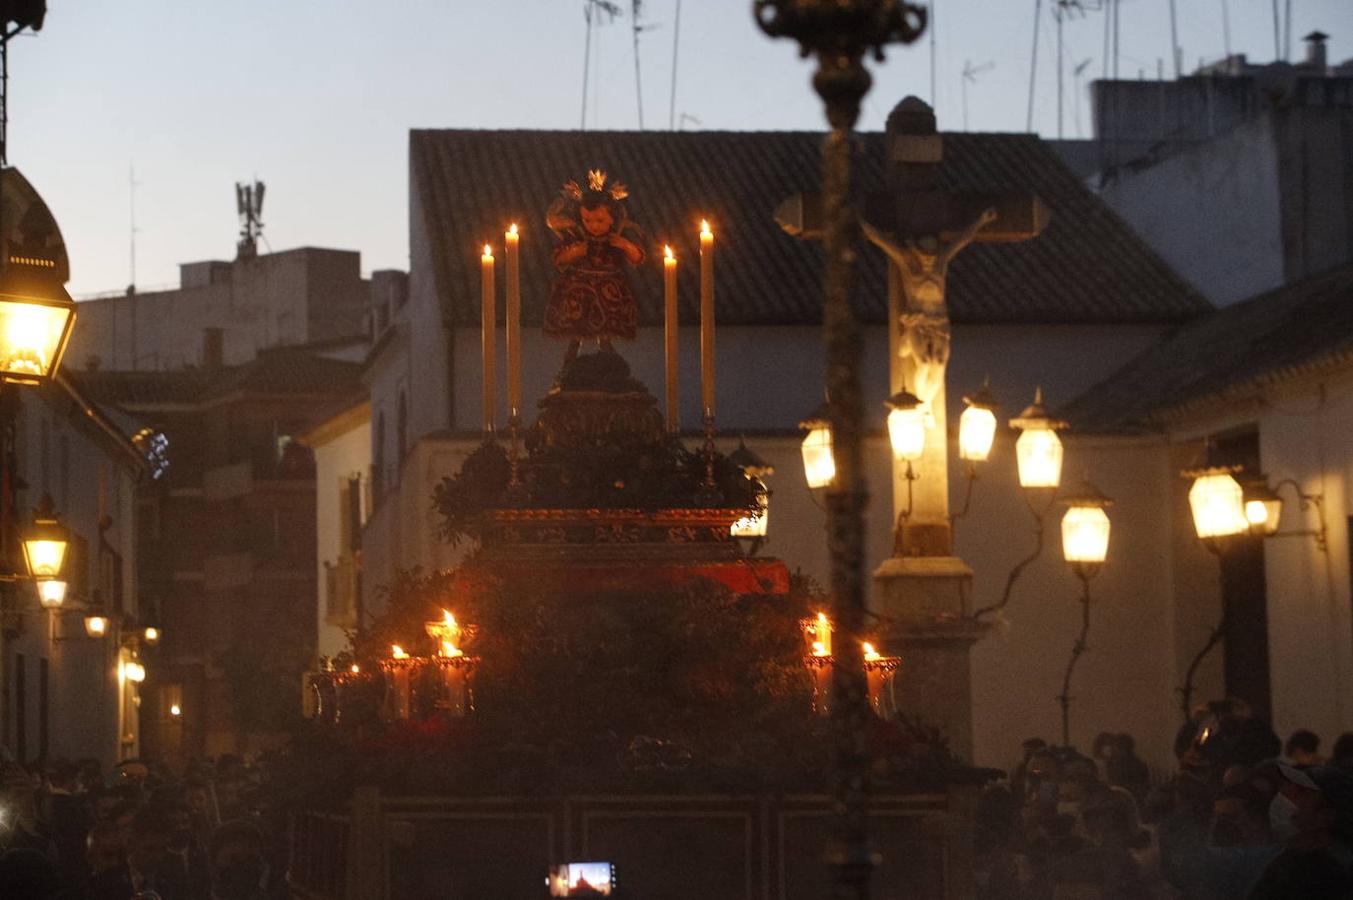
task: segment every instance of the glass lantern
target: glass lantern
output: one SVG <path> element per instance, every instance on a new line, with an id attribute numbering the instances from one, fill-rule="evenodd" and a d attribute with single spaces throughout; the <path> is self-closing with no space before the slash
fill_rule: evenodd
<path id="1" fill-rule="evenodd" d="M 1010 422 L 1011 427 L 1022 430 L 1016 444 L 1018 473 L 1021 486 L 1027 489 L 1054 489 L 1059 486 L 1064 453 L 1062 443 L 1056 432 L 1065 427 L 1065 423 L 1051 418 L 1044 405 L 1040 387 L 1038 389 L 1033 403 L 1018 416 Z"/>
<path id="2" fill-rule="evenodd" d="M 810 489 L 818 489 L 827 487 L 835 480 L 836 474 L 831 427 L 825 415 L 825 410 L 822 410 L 800 423 L 800 427 L 808 432 L 801 446 L 807 484 Z"/>
<path id="3" fill-rule="evenodd" d="M 986 383 L 978 391 L 964 400 L 966 407 L 960 417 L 959 442 L 960 459 L 971 462 L 983 462 L 988 459 L 993 443 L 997 425 L 995 399 Z"/>
<path id="4" fill-rule="evenodd" d="M 919 460 L 924 452 L 926 429 L 926 418 L 924 406 L 916 396 L 906 391 L 901 391 L 889 398 L 886 404 L 890 410 L 887 421 L 890 442 L 895 458 L 908 461 Z"/>
<path id="5" fill-rule="evenodd" d="M 1243 489 L 1227 468 L 1210 468 L 1185 474 L 1195 478 L 1189 492 L 1189 502 L 1197 536 L 1201 539 L 1223 538 L 1240 534 L 1250 530 L 1251 524 L 1246 514 Z"/>

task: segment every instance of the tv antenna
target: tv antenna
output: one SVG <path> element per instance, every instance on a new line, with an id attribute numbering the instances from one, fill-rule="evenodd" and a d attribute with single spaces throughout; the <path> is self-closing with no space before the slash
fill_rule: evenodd
<path id="1" fill-rule="evenodd" d="M 586 37 L 585 42 L 581 121 L 580 128 L 585 131 L 587 112 L 587 96 L 590 83 L 590 63 L 592 52 L 592 36 L 594 25 L 609 24 L 622 14 L 621 8 L 610 0 L 585 0 L 584 13 L 586 24 Z"/>
<path id="2" fill-rule="evenodd" d="M 672 65 L 669 102 L 669 130 L 676 130 L 676 115 L 675 108 L 676 104 L 680 23 L 682 0 L 676 0 L 676 4 L 673 28 Z"/>
<path id="3" fill-rule="evenodd" d="M 642 24 L 640 20 L 642 14 L 643 0 L 631 0 L 631 14 L 634 54 L 636 95 L 639 131 L 644 129 L 643 105 L 643 98 L 641 82 L 640 47 L 639 40 L 641 32 L 656 29 L 662 26 L 654 24 L 650 25 Z"/>
<path id="4" fill-rule="evenodd" d="M 1084 73 L 1094 60 L 1088 57 L 1074 66 L 1073 71 L 1073 78 L 1075 85 L 1073 96 L 1073 116 L 1077 139 L 1082 136 L 1081 110 L 1082 78 Z"/>
<path id="5" fill-rule="evenodd" d="M 136 279 L 136 236 L 138 229 L 136 223 L 136 211 L 135 202 L 136 189 L 140 184 L 135 178 L 134 165 L 129 165 L 129 246 L 130 278 L 127 293 L 130 295 L 135 293 Z"/>
<path id="6" fill-rule="evenodd" d="M 702 125 L 702 121 L 695 116 L 684 112 L 681 112 L 679 119 L 678 130 L 684 130 L 685 126 L 688 122 L 698 127 L 698 126 Z"/>
<path id="7" fill-rule="evenodd" d="M 964 67 L 962 71 L 962 92 L 961 96 L 963 128 L 965 132 L 969 130 L 968 115 L 968 83 L 976 84 L 977 76 L 994 69 L 996 63 L 989 61 L 974 67 L 970 60 L 965 60 Z"/>
<path id="8" fill-rule="evenodd" d="M 257 242 L 262 232 L 263 225 L 261 218 L 265 188 L 265 184 L 255 178 L 252 184 L 236 183 L 237 210 L 240 222 L 240 238 L 237 244 L 237 259 L 243 260 L 252 259 L 257 256 Z"/>

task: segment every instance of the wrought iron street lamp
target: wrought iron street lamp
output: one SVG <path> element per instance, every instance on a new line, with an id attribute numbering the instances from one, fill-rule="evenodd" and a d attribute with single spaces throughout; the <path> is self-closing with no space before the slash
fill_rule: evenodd
<path id="1" fill-rule="evenodd" d="M 1233 476 L 1234 468 L 1212 467 L 1183 473 L 1188 477 L 1193 477 L 1193 482 L 1188 497 L 1197 536 L 1205 542 L 1242 534 L 1250 530 L 1250 524 L 1246 514 L 1243 489 Z"/>
<path id="2" fill-rule="evenodd" d="M 924 451 L 927 426 L 924 404 L 913 393 L 902 391 L 891 396 L 885 404 L 889 409 L 887 424 L 891 448 L 895 457 L 909 463 L 920 459 Z"/>
<path id="3" fill-rule="evenodd" d="M 109 619 L 105 616 L 95 613 L 90 613 L 84 617 L 84 624 L 87 635 L 92 638 L 99 638 L 105 636 L 107 632 L 109 623 Z"/>
<path id="4" fill-rule="evenodd" d="M 52 296 L 40 296 L 30 290 L 19 294 L 12 288 L 7 278 L 0 281 L 0 381 L 21 384 L 40 384 L 54 377 L 69 340 L 75 316 L 75 305 L 63 288 L 57 287 Z M 8 266 L 19 265 L 12 256 Z"/>
<path id="5" fill-rule="evenodd" d="M 61 607 L 66 595 L 68 586 L 66 581 L 55 579 L 49 579 L 36 582 L 36 586 L 41 607 L 49 609 L 56 609 Z"/>
<path id="6" fill-rule="evenodd" d="M 1070 746 L 1070 708 L 1072 699 L 1070 691 L 1074 670 L 1079 659 L 1088 648 L 1087 641 L 1090 619 L 1090 581 L 1098 572 L 1107 557 L 1111 526 L 1106 510 L 1113 502 L 1098 489 L 1087 481 L 1062 502 L 1068 507 L 1062 521 L 1063 557 L 1081 583 L 1081 627 L 1065 671 L 1061 693 L 1058 698 L 1061 710 L 1062 746 Z"/>
<path id="7" fill-rule="evenodd" d="M 1063 445 L 1056 431 L 1066 427 L 1066 423 L 1052 418 L 1044 405 L 1040 386 L 1036 391 L 1034 402 L 1017 417 L 1010 421 L 1010 426 L 1022 431 L 1016 443 L 1016 452 L 1019 480 L 1024 489 L 1055 489 L 1059 486 L 1064 453 Z"/>
<path id="8" fill-rule="evenodd" d="M 730 530 L 733 537 L 738 538 L 750 539 L 751 547 L 749 553 L 753 555 L 767 535 L 770 493 L 763 480 L 774 473 L 774 467 L 757 454 L 746 447 L 745 442 L 740 438 L 738 448 L 729 454 L 728 460 L 742 470 L 745 475 L 757 485 L 760 507 L 758 513 L 742 517 L 733 524 Z"/>
<path id="9" fill-rule="evenodd" d="M 984 383 L 980 389 L 972 395 L 964 398 L 965 409 L 960 418 L 959 439 L 960 458 L 970 463 L 985 462 L 988 458 L 993 444 L 997 423 L 996 414 L 997 404 L 988 384 Z"/>
<path id="10" fill-rule="evenodd" d="M 827 487 L 835 481 L 836 471 L 831 423 L 827 419 L 824 407 L 800 423 L 800 428 L 807 432 L 801 446 L 806 480 L 809 488 L 814 490 Z"/>
<path id="11" fill-rule="evenodd" d="M 822 199 L 825 264 L 823 324 L 831 470 L 820 482 L 829 486 L 826 498 L 826 527 L 831 556 L 830 586 L 836 624 L 845 639 L 832 670 L 833 765 L 831 778 L 834 812 L 826 856 L 831 873 L 833 896 L 866 898 L 877 857 L 869 842 L 866 792 L 869 769 L 866 748 L 872 727 L 863 657 L 859 644 L 864 624 L 864 507 L 867 499 L 862 470 L 863 403 L 860 381 L 860 334 L 849 300 L 856 232 L 850 207 L 851 134 L 872 79 L 862 60 L 867 52 L 882 61 L 884 47 L 891 43 L 912 43 L 920 37 L 926 25 L 927 9 L 901 0 L 753 0 L 757 23 L 768 36 L 795 39 L 803 56 L 817 56 L 813 86 L 823 102 L 831 130 L 824 141 Z"/>
<path id="12" fill-rule="evenodd" d="M 38 506 L 34 511 L 34 523 L 22 540 L 24 556 L 29 575 L 38 581 L 58 578 L 62 571 L 69 542 L 68 530 L 61 525 L 56 515 L 50 495 L 44 494 Z"/>

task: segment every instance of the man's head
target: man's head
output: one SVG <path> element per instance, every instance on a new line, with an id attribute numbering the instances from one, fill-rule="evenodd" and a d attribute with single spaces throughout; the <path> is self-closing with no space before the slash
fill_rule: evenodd
<path id="1" fill-rule="evenodd" d="M 1322 761 L 1318 754 L 1320 740 L 1317 735 L 1307 729 L 1301 729 L 1294 732 L 1288 739 L 1284 748 L 1284 755 L 1298 765 L 1306 766 L 1319 765 Z"/>

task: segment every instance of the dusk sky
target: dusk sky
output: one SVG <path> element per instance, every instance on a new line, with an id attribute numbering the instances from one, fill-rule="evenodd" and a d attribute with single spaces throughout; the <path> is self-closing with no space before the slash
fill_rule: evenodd
<path id="1" fill-rule="evenodd" d="M 407 268 L 407 135 L 409 128 L 579 128 L 585 31 L 582 0 L 392 0 L 382 4 L 333 0 L 51 0 L 44 30 L 10 44 L 10 163 L 23 171 L 49 204 L 69 245 L 73 295 L 124 289 L 130 278 L 129 169 L 136 168 L 136 283 L 143 289 L 176 285 L 179 262 L 232 258 L 237 231 L 233 183 L 256 176 L 268 184 L 263 233 L 272 250 L 308 245 L 360 250 L 363 269 Z M 747 0 L 683 0 L 675 113 L 692 117 L 685 128 L 730 130 L 821 129 L 823 113 L 807 82 L 812 69 L 790 41 L 768 39 L 755 27 Z M 1035 5 L 1031 0 L 938 0 L 936 35 L 937 105 L 941 129 L 962 129 L 962 71 L 992 63 L 967 86 L 971 130 L 1024 131 Z M 1185 72 L 1224 55 L 1222 6 L 1229 8 L 1231 50 L 1263 62 L 1274 58 L 1273 0 L 1178 0 L 1178 30 Z M 594 31 L 588 128 L 638 128 L 630 3 L 621 1 L 626 16 Z M 675 0 L 649 0 L 642 5 L 640 48 L 645 127 L 666 129 L 669 123 Z M 1103 73 L 1104 14 L 1098 0 L 1080 0 L 1086 10 L 1066 22 L 1064 133 L 1089 137 L 1089 106 L 1070 68 L 1088 59 L 1083 79 Z M 1154 76 L 1160 59 L 1171 73 L 1168 0 L 1122 0 L 1119 76 Z M 890 106 L 909 93 L 930 99 L 929 37 L 910 47 L 895 47 L 875 73 L 861 128 L 879 129 Z M 1353 57 L 1353 1 L 1292 0 L 1292 56 L 1305 53 L 1300 37 L 1316 27 L 1329 33 L 1331 62 Z M 1044 7 L 1034 125 L 1044 136 L 1056 136 L 1056 34 L 1048 0 Z"/>

